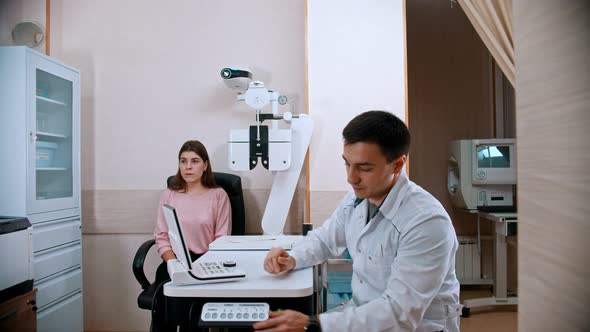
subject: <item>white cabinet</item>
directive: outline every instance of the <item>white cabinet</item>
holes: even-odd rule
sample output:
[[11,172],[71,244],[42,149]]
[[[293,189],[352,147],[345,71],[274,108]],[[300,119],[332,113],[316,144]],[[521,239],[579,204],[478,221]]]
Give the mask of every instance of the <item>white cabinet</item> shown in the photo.
[[39,290],[37,301],[39,309],[38,330],[46,330],[60,324],[82,331],[83,323],[81,306],[82,272],[80,191],[80,75],[79,71],[45,55],[26,47],[0,47],[0,215],[25,216],[33,223],[33,241],[35,285]]

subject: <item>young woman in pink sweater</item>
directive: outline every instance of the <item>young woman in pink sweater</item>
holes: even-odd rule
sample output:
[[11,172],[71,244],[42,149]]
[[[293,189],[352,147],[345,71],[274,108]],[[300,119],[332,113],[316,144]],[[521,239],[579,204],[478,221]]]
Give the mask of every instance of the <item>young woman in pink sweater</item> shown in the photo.
[[168,228],[163,213],[163,205],[167,204],[175,207],[179,221],[182,225],[193,262],[208,250],[209,244],[219,237],[231,234],[231,208],[228,196],[224,190],[216,185],[213,175],[207,150],[201,142],[194,140],[183,143],[178,155],[178,171],[162,194],[159,203],[157,221],[154,234],[158,251],[165,263],[158,268],[156,276],[156,281],[169,279],[165,262],[176,257],[172,249],[168,235]]

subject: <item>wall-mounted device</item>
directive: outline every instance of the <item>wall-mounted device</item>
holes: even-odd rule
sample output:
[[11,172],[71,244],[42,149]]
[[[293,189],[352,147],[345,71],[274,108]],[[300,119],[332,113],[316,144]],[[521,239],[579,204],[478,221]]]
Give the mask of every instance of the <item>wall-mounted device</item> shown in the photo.
[[30,21],[24,21],[16,24],[12,31],[12,37],[15,45],[20,45],[27,46],[33,48],[37,46],[41,43],[44,38],[45,34],[44,27],[40,24],[36,22]]
[[[229,169],[236,171],[246,171],[254,169],[260,162],[264,168],[273,171],[282,171],[288,169],[291,164],[291,129],[279,129],[277,121],[283,119],[289,123],[293,116],[289,113],[286,118],[278,115],[278,104],[285,104],[288,99],[284,96],[280,96],[277,92],[266,89],[263,82],[257,81],[252,81],[252,73],[247,67],[239,68],[227,67],[222,69],[220,75],[227,86],[238,91],[237,101],[243,101],[256,111],[256,124],[251,126],[247,129],[234,129],[230,131],[229,146]],[[270,103],[272,113],[262,113],[263,108]],[[272,120],[272,126],[262,125],[265,120]]]
[[447,187],[453,204],[457,207],[471,210],[478,209],[491,212],[514,211],[513,187],[516,183],[516,139],[475,139],[473,140],[457,140],[449,142],[448,151],[448,170]]
[[[234,171],[248,171],[254,169],[259,163],[268,170],[273,171],[273,183],[262,221],[263,234],[272,235],[282,234],[284,226],[305,158],[313,130],[313,120],[305,114],[294,115],[290,112],[278,113],[278,105],[283,105],[287,103],[287,98],[277,92],[267,89],[262,81],[252,81],[252,72],[246,67],[239,68],[227,67],[222,69],[220,74],[225,84],[238,92],[236,99],[244,102],[255,111],[255,124],[250,125],[248,129],[232,129],[229,136],[228,161],[228,168]],[[289,125],[288,129],[279,128],[279,124],[281,120]],[[263,109],[270,104],[271,113],[264,113]],[[262,124],[266,121],[271,121],[270,126]]]

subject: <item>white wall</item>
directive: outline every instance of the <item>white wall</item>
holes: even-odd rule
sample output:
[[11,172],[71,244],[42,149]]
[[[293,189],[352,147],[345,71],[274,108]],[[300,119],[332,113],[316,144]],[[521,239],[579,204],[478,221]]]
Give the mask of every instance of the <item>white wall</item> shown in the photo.
[[388,110],[405,121],[403,5],[402,0],[371,0],[362,2],[349,0],[327,0],[323,1],[308,1],[308,35],[309,111],[316,124],[310,152],[310,191],[344,191],[349,189],[341,156],[342,152],[342,129],[354,116],[365,111],[375,109]]
[[[81,70],[82,84],[82,167],[84,254],[84,317],[86,330],[142,331],[149,327],[149,313],[136,307],[139,286],[130,272],[132,258],[140,242],[152,237],[158,198],[167,176],[176,172],[178,148],[187,139],[199,139],[208,147],[214,171],[227,171],[227,137],[231,128],[245,128],[254,121],[254,112],[236,101],[234,92],[225,87],[218,72],[225,66],[248,65],[254,70],[254,78],[265,82],[266,86],[289,96],[292,103],[284,107],[297,113],[304,111],[304,7],[301,1],[250,0],[246,2],[226,0],[210,1],[182,0],[164,3],[156,0],[100,1],[83,0],[79,1],[53,0],[51,4],[51,55]],[[245,193],[247,224],[259,222],[271,184],[271,174],[260,168],[253,172],[241,173]],[[298,214],[304,208],[294,203],[289,219]],[[151,259],[148,269],[153,270],[155,263]],[[105,281],[114,285],[104,288]],[[160,259],[152,252],[155,262]]]
[[[295,112],[303,111],[304,72],[303,35],[303,10],[301,2],[261,0],[244,2],[236,1],[178,1],[168,4],[153,0],[56,1],[52,2],[52,55],[80,69],[82,73],[83,119],[83,188],[100,190],[149,189],[162,188],[162,175],[175,173],[177,166],[176,155],[181,144],[188,139],[199,139],[206,145],[211,155],[214,170],[227,171],[227,139],[230,128],[245,128],[254,121],[254,112],[234,99],[235,93],[224,86],[219,74],[223,67],[244,64],[254,68],[254,78],[264,81],[268,87],[289,95],[297,102]],[[260,170],[240,174],[245,188],[259,189],[271,186],[271,173]]]
[[[136,249],[144,242],[145,236],[138,234],[126,234],[115,236],[104,234],[84,235],[83,242],[83,260],[84,264],[83,273],[84,321],[85,331],[149,331],[151,312],[147,310],[142,310],[137,307],[137,297],[142,289],[135,279],[131,270],[131,266]],[[144,270],[149,280],[153,280],[156,269],[162,260],[156,255],[149,255]]]

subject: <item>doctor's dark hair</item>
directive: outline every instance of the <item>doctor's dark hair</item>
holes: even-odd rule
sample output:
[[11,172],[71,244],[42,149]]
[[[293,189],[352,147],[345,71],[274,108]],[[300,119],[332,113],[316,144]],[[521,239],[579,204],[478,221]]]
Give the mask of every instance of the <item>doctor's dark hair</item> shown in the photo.
[[347,124],[342,133],[345,145],[361,142],[378,144],[386,158],[388,163],[393,161],[401,155],[408,155],[410,146],[411,137],[408,129],[404,122],[390,112],[373,110],[362,113],[354,118]]
[[[203,162],[207,162],[207,168],[205,169],[201,178],[201,182],[205,187],[210,188],[214,188],[218,187],[216,183],[212,172],[211,163],[206,149],[204,145],[200,142],[196,140],[189,140],[184,143],[180,149],[178,155],[178,159],[180,163],[181,154],[184,152],[189,151],[195,152],[203,161]],[[170,181],[168,185],[168,189],[182,192],[186,192],[188,188],[186,181],[181,177],[180,166],[176,174]]]

